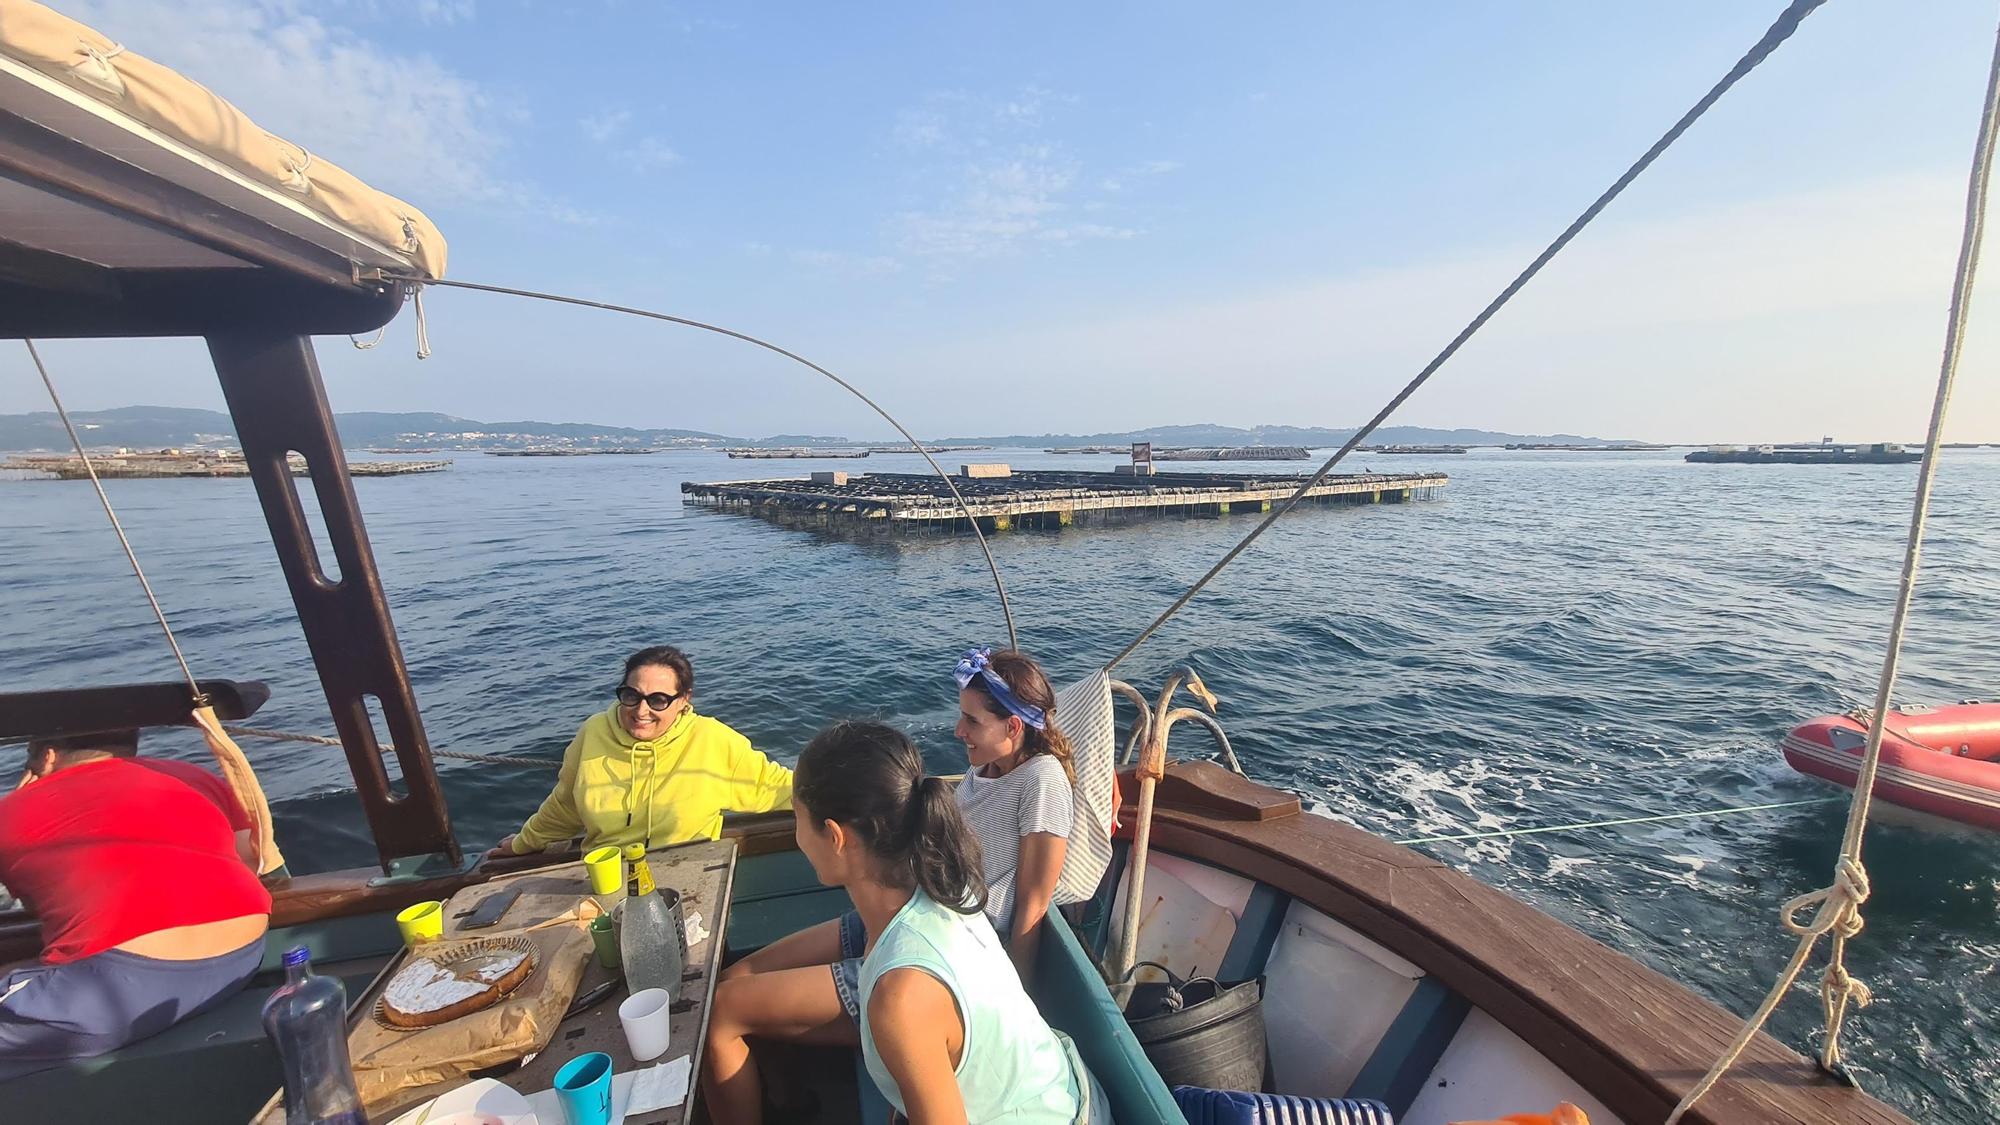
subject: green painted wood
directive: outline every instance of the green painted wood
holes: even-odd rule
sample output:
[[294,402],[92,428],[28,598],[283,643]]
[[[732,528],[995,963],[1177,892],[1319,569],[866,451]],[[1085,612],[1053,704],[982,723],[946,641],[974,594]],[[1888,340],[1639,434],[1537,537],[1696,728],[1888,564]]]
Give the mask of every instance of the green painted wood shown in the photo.
[[1270,954],[1281,931],[1291,902],[1290,896],[1266,884],[1258,883],[1254,888],[1237,923],[1237,927],[1217,972],[1218,980],[1236,982],[1260,976],[1264,973]]
[[1370,1098],[1384,1102],[1398,1118],[1408,1111],[1470,1011],[1471,1003],[1431,977],[1423,977],[1345,1094],[1351,1098]]
[[1106,987],[1096,963],[1058,912],[1048,915],[1029,991],[1047,1021],[1074,1039],[1079,1053],[1106,1092],[1112,1119],[1121,1122],[1179,1122],[1184,1120],[1171,1094],[1151,1064]]
[[733,883],[724,959],[731,962],[790,934],[839,916],[851,907],[851,901],[844,889],[821,885],[802,852],[787,851],[739,859]]

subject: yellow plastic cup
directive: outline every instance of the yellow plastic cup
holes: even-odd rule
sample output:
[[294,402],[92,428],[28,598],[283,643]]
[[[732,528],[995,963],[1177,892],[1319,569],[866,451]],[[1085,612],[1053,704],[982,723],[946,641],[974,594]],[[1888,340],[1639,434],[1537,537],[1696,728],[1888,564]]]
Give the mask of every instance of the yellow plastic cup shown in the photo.
[[625,884],[624,863],[620,849],[616,846],[604,846],[587,853],[584,858],[592,892],[598,894],[611,894],[621,889]]
[[443,922],[443,902],[434,900],[415,904],[399,912],[396,917],[398,928],[405,943],[411,946],[438,939],[442,936]]

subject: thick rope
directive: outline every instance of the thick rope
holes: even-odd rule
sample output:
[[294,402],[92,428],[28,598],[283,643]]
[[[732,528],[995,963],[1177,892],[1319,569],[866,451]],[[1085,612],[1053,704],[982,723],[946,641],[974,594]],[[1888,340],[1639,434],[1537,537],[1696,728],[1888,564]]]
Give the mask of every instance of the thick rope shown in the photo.
[[[1743,1052],[1795,980],[1821,934],[1831,934],[1829,965],[1822,977],[1821,996],[1827,1031],[1819,1059],[1824,1069],[1843,1075],[1839,1039],[1849,1001],[1864,1007],[1872,998],[1866,985],[1851,977],[1844,965],[1845,944],[1863,928],[1860,907],[1869,895],[1868,877],[1860,859],[1879,764],[1881,745],[1916,579],[1944,425],[1960,357],[1983,234],[1996,127],[2000,122],[2000,33],[1996,39],[1967,191],[1963,230],[1955,272],[1945,342],[1922,463],[1918,475],[1899,587],[1868,733],[1832,885],[1789,901],[1781,911],[1785,929],[1800,936],[1797,947],[1772,989],[1722,1057],[1671,1113],[1666,1125],[1673,1124],[1714,1085]],[[1817,909],[1810,923],[1796,922],[1797,913],[1816,904]]]
[[203,695],[160,604],[143,572],[119,519],[101,483],[91,459],[86,451],[33,341],[25,338],[24,343],[92,484],[125,554],[129,564],[149,603],[197,704],[203,699]]
[[252,821],[253,841],[259,858],[258,873],[263,876],[284,868],[286,861],[277,844],[269,802],[244,752],[227,734],[212,707],[204,705],[193,709],[193,721],[203,733],[208,747],[232,789],[244,803]]
[[949,490],[960,511],[964,513],[989,569],[1000,603],[1010,647],[1020,648],[1009,598],[991,547],[958,487],[928,450],[906,427],[860,389],[824,367],[769,341],[726,327],[666,313],[552,293],[471,282],[387,274],[384,278],[415,286],[419,327],[419,359],[430,355],[427,334],[423,327],[421,296],[423,286],[441,286],[545,301],[653,319],[713,333],[754,345],[805,366],[843,388],[885,420],[919,453]]
[[[432,748],[431,754],[436,757],[496,764],[538,767],[560,767],[561,759],[462,752]],[[227,725],[223,729],[236,736],[325,746],[335,748],[345,748],[338,738]],[[394,745],[384,744],[379,748],[384,755],[396,752]]]
[[1508,838],[1529,835],[1730,815],[1824,804],[1847,799],[1839,795],[1788,802],[1717,808],[1684,812],[1582,822],[1548,826],[1426,836],[1393,841],[1404,846],[1420,844]]
[[1277,506],[1207,572],[1104,666],[1109,672],[1143,644],[1272,525],[1289,512],[1330,473],[1334,466],[1372,434],[1479,330],[1698,119],[1738,81],[1752,71],[1795,32],[1800,22],[1825,0],[1793,0],[1765,34],[1708,93],[1685,114],[1525,268],[1412,379],[1283,503]]

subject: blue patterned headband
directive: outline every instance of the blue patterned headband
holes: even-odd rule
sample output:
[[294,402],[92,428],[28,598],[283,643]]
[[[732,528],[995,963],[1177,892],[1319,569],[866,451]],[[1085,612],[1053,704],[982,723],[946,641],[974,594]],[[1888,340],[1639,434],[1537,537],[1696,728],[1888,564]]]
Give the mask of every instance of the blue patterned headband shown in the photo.
[[968,688],[976,677],[980,679],[984,688],[1007,711],[1029,726],[1039,730],[1046,729],[1047,718],[1043,709],[1017,699],[1011,687],[990,667],[991,647],[973,647],[959,660],[954,671],[954,677],[960,689]]

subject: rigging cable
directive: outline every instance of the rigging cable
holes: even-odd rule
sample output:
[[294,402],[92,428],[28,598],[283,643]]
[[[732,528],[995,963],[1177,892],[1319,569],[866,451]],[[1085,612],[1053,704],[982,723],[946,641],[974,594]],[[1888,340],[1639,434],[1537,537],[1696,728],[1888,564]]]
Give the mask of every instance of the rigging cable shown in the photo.
[[[1878,770],[1884,726],[1896,677],[1919,563],[1944,424],[1956,375],[1983,236],[1990,174],[2000,113],[2000,31],[1996,38],[1967,188],[1962,234],[1953,280],[1946,335],[1924,453],[1917,480],[1900,579],[1875,700],[1832,885],[1789,900],[1779,912],[1784,929],[1799,936],[1796,949],[1766,998],[1744,1025],[1726,1053],[1676,1107],[1666,1122],[1671,1125],[1716,1084],[1756,1035],[1787,992],[1822,934],[1831,936],[1828,966],[1822,977],[1821,998],[1827,1033],[1820,1054],[1821,1067],[1853,1083],[1841,1062],[1839,1040],[1849,1002],[1862,1007],[1871,1001],[1869,988],[1849,974],[1844,963],[1845,945],[1864,927],[1859,908],[1869,895],[1869,880],[1860,856]],[[1797,914],[1816,905],[1817,909],[1809,922],[1796,922]]]
[[[446,750],[433,747],[429,751],[435,757],[527,767],[561,767],[562,758],[546,758],[522,755],[492,754]],[[234,736],[307,744],[335,748],[344,748],[344,744],[337,738],[239,726],[226,726],[225,730]],[[397,751],[392,743],[381,743],[378,748],[384,756],[393,755]]]
[[129,564],[149,603],[177,663],[193,694],[196,706],[205,705],[205,698],[168,622],[167,618],[144,573],[119,519],[101,483],[93,462],[87,453],[32,339],[23,339],[29,354],[117,537]]
[[148,581],[100,479],[33,340],[22,339],[109,520],[190,689],[191,719],[201,732],[226,781],[252,819],[253,844],[258,854],[258,874],[268,874],[282,869],[286,862],[276,841],[268,799],[243,751],[229,738],[189,666],[161,606]]
[[1209,570],[1103,667],[1111,671],[1145,642],[1274,523],[1288,513],[1329,474],[1335,465],[1373,433],[1556,255],[1738,81],[1750,73],[1795,32],[1801,21],[1825,0],[1793,0],[1761,38],[1710,91],[1690,109],[1492,300],[1415,376],[1392,399],[1320,466],[1317,472],[1255,526]]
[[[928,450],[906,427],[857,387],[826,368],[790,350],[750,334],[698,320],[640,308],[541,291],[463,281],[427,278],[411,275],[384,274],[384,279],[412,286],[419,295],[425,286],[438,286],[533,299],[659,320],[732,338],[769,351],[807,367],[849,392],[891,425],[921,455],[950,492],[976,538],[990,572],[999,600],[1011,648],[1020,648],[1008,594],[989,543],[959,489]],[[428,355],[427,337],[420,344]]]

